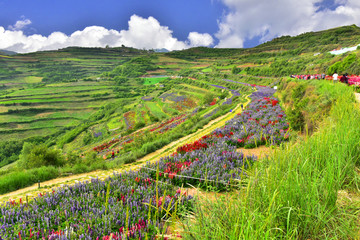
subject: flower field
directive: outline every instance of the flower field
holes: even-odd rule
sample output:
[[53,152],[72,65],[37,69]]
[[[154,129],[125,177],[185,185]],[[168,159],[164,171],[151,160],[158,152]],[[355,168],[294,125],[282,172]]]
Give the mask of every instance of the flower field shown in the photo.
[[247,147],[249,148],[258,146],[264,144],[273,145],[278,144],[289,138],[289,124],[286,122],[285,115],[278,104],[278,99],[265,97],[253,101],[242,114],[238,115],[228,122],[225,127],[218,129],[213,132],[213,135],[220,138],[224,138],[227,143],[239,147]]
[[[257,159],[253,156],[246,156],[242,153],[236,151],[237,147],[263,143],[276,144],[287,139],[289,126],[276,98],[271,97],[273,92],[270,88],[258,87],[258,92],[252,95],[252,101],[243,112],[227,122],[225,126],[214,131],[195,142],[178,147],[176,152],[154,163],[148,163],[135,172],[131,171],[120,174],[116,173],[105,180],[93,179],[89,182],[78,183],[72,186],[61,187],[50,193],[41,194],[30,201],[23,199],[18,202],[10,201],[0,206],[0,239],[94,239],[98,240],[113,239],[159,239],[167,230],[167,219],[174,217],[182,210],[192,208],[192,197],[182,193],[176,186],[187,186],[188,184],[211,190],[225,191],[237,186],[237,182],[246,176],[246,171]],[[176,126],[187,119],[187,115],[180,115],[154,127],[151,132],[160,133]],[[118,142],[125,144],[132,139],[118,138],[93,149],[99,152]]]
[[135,121],[135,119],[136,113],[134,111],[130,111],[124,114],[124,118],[127,128],[128,129],[132,129],[134,127],[136,119]]
[[122,174],[115,174],[104,181],[93,179],[89,182],[83,183],[78,183],[73,186],[67,186],[57,189],[51,193],[40,194],[29,202],[21,201],[17,203],[10,201],[0,207],[1,216],[0,221],[0,239],[60,239],[64,240],[73,239],[154,239],[166,230],[165,220],[176,215],[178,210],[190,207],[192,197],[184,194],[171,185],[158,183],[145,171],[129,172]]
[[154,132],[163,133],[177,126],[185,121],[186,121],[187,117],[188,116],[184,114],[177,117],[172,118],[169,120],[159,124],[150,130],[150,132]]
[[172,183],[180,186],[188,184],[206,187],[210,186],[214,189],[221,190],[226,190],[231,186],[233,181],[239,180],[246,174],[244,170],[249,168],[256,158],[251,156],[246,157],[241,153],[236,152],[236,147],[254,147],[264,144],[272,145],[277,144],[288,139],[289,135],[289,125],[286,121],[285,114],[281,109],[276,98],[270,97],[274,92],[273,89],[266,87],[257,87],[258,91],[251,95],[252,101],[247,107],[243,113],[237,115],[232,119],[226,123],[226,126],[217,129],[210,134],[190,144],[186,144],[178,148],[176,152],[170,156],[163,158],[156,164],[148,164],[145,168],[150,169],[159,168],[161,178],[170,179]]
[[[170,156],[163,158],[156,164],[148,164],[146,168],[153,169],[159,168],[160,179],[170,179],[173,184],[180,186],[184,185],[185,186],[198,186],[206,189],[206,188],[210,186],[214,189],[219,190],[228,190],[231,186],[236,184],[235,181],[239,180],[246,174],[244,170],[248,169],[256,159],[255,157],[245,157],[242,153],[236,152],[236,147],[228,144],[222,139],[215,139],[205,137],[200,140],[190,144],[178,148],[177,152]],[[156,174],[153,170],[152,175]],[[210,143],[205,143],[209,141]]]
[[173,108],[179,111],[183,111],[186,110],[191,109],[197,106],[197,105],[193,99],[187,97],[185,99],[181,98],[181,100],[177,101],[176,101],[170,106]]

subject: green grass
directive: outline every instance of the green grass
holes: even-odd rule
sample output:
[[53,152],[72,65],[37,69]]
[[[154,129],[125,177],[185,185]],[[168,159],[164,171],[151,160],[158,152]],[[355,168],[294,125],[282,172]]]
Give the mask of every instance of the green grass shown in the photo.
[[0,141],[16,140],[23,139],[28,139],[26,138],[37,136],[42,137],[51,135],[59,131],[59,129],[57,128],[41,128],[43,129],[39,129],[27,130],[22,132],[2,133],[0,135]]
[[114,129],[118,128],[125,127],[124,117],[123,116],[119,116],[119,117],[112,118],[107,124],[108,128],[110,129]]
[[206,68],[201,71],[207,73],[209,72],[212,72],[212,69],[210,68]]
[[42,81],[42,77],[30,76],[26,77],[24,79],[26,83],[40,83]]
[[45,87],[39,88],[27,89],[16,91],[7,95],[8,96],[27,96],[32,95],[47,94],[56,94],[69,92],[84,91],[93,90],[106,89],[110,89],[110,87],[108,86],[65,86],[61,86],[59,87]]
[[170,69],[179,68],[183,67],[179,64],[169,64],[165,65],[158,65],[159,68],[164,69]]
[[143,78],[144,80],[144,85],[153,85],[158,83],[166,79],[168,79],[168,77],[152,77],[150,78]]
[[19,97],[13,96],[15,97],[0,98],[1,101],[6,101],[17,100],[21,99],[22,100],[43,99],[65,98],[68,97],[75,97],[79,98],[88,97],[97,94],[103,94],[107,93],[111,95],[112,91],[111,89],[107,89],[101,90],[94,89],[92,90],[91,90],[83,92],[74,92],[60,93],[56,94],[56,93],[49,95],[37,95],[17,96]]
[[360,132],[356,123],[360,121],[360,107],[354,103],[354,97],[350,88],[338,85],[336,89],[337,101],[331,111],[329,118],[327,118],[318,132],[293,145],[287,144],[268,159],[260,161],[250,175],[250,177],[243,180],[240,194],[234,199],[220,199],[214,202],[208,201],[195,209],[196,224],[187,223],[186,236],[192,239],[242,239],[356,239],[358,232],[357,224],[359,211],[355,206],[342,206],[337,203],[338,190],[359,191],[359,181],[355,177],[355,166],[360,164],[360,151],[359,144]]
[[51,167],[42,167],[40,168],[23,171],[18,171],[2,176],[0,176],[0,194],[1,194],[17,190],[18,189],[26,187],[35,183],[38,181],[44,181],[52,179],[55,177],[60,175],[60,174],[59,170],[54,167],[50,166]]
[[153,102],[146,102],[145,104],[148,108],[150,112],[158,118],[161,119],[166,118],[169,116],[163,112],[159,107],[160,107],[157,103]]

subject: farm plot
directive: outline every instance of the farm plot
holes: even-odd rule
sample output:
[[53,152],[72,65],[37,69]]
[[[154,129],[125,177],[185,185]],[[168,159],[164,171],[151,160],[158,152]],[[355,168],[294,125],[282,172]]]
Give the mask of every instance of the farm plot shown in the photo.
[[112,87],[108,86],[62,86],[58,87],[48,87],[38,88],[19,90],[14,92],[7,95],[8,97],[12,97],[17,96],[15,97],[26,96],[47,95],[63,93],[76,92],[85,92],[91,90],[108,89],[112,89]]
[[40,136],[45,136],[48,134],[52,134],[66,127],[77,126],[83,120],[87,119],[95,110],[108,103],[113,101],[116,97],[112,94],[111,87],[104,85],[94,86],[87,83],[80,83],[73,85],[67,83],[63,83],[53,87],[26,89],[15,91],[3,98],[0,98],[0,103],[2,109],[0,122],[1,132],[3,136],[7,136],[11,139],[32,137],[37,135],[38,131]]
[[38,136],[42,137],[51,135],[57,132],[58,132],[58,128],[54,127],[49,128],[31,129],[26,129],[22,131],[17,131],[13,132],[13,131],[7,129],[6,131],[0,133],[0,141],[5,141],[14,140],[25,139],[31,137]]
[[168,76],[155,76],[153,77],[149,77],[143,78],[144,82],[144,85],[153,85],[165,80],[169,78]]
[[169,117],[161,108],[158,103],[154,102],[145,102],[145,105],[149,112],[154,116],[159,119],[164,119],[168,117]]
[[31,100],[38,99],[42,100],[49,99],[63,98],[72,97],[80,98],[87,97],[91,97],[104,96],[108,95],[112,93],[111,89],[98,90],[94,89],[91,89],[87,91],[77,92],[71,92],[63,93],[65,92],[59,93],[50,94],[36,95],[31,95],[19,96],[11,97],[7,96],[3,98],[0,98],[0,100],[6,102],[6,101],[19,100]]

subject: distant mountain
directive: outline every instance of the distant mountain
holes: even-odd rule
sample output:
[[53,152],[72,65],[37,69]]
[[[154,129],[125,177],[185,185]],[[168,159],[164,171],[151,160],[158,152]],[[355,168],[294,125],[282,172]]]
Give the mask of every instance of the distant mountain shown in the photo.
[[165,54],[169,56],[190,60],[193,59],[211,57],[234,57],[242,55],[246,55],[257,54],[261,55],[268,54],[275,54],[281,52],[284,54],[294,55],[298,55],[302,53],[324,53],[336,49],[358,45],[360,42],[360,28],[355,25],[350,25],[321,31],[304,33],[297,36],[282,36],[269,41],[252,48],[214,48],[200,47],[192,48],[180,51],[173,51]]
[[12,51],[4,50],[0,49],[0,55],[7,55],[11,56],[12,55],[16,55],[17,53]]
[[159,49],[154,49],[155,52],[166,53],[167,52],[171,52],[167,49],[163,48]]
[[62,54],[68,55],[69,54],[75,56],[89,56],[87,57],[96,56],[108,56],[112,54],[124,56],[131,56],[148,53],[147,52],[146,50],[142,50],[129,47],[117,47],[111,48],[91,47],[66,47],[66,48],[55,50],[40,51],[36,52],[26,53],[22,55],[26,56],[30,56],[34,57],[39,56],[39,57],[49,55],[56,58],[57,57],[63,57]]
[[335,49],[344,47],[348,47],[356,45],[360,43],[360,28],[354,24],[349,26],[344,26],[321,31],[315,32],[309,32],[298,35],[293,37],[289,36],[282,36],[274,39],[268,42],[262,44],[252,49],[258,51],[275,51],[290,50],[304,52],[326,52]]

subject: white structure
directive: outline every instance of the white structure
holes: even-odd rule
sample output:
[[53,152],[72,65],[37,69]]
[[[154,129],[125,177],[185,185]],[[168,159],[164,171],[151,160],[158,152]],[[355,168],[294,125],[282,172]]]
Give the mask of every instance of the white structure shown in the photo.
[[360,44],[357,45],[353,47],[346,48],[342,48],[339,50],[334,50],[330,51],[331,54],[336,55],[342,54],[350,51],[355,51]]

